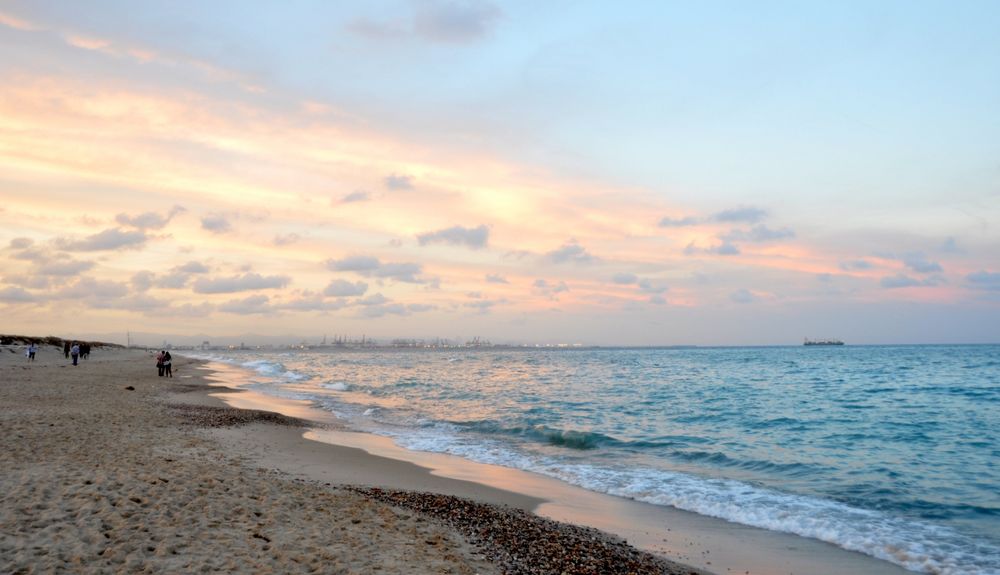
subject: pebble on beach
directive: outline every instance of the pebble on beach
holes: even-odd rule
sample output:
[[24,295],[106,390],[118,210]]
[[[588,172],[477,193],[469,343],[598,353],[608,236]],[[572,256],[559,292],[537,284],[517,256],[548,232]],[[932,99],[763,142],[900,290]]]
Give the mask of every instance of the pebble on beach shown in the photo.
[[595,529],[553,521],[515,508],[482,503],[449,495],[364,487],[346,487],[350,490],[375,500],[422,513],[451,525],[483,549],[484,554],[508,575],[590,574],[597,575],[659,574],[664,575],[701,575],[698,571],[670,562],[650,553],[638,550],[619,538]]
[[268,411],[184,404],[171,404],[170,409],[182,416],[189,423],[202,427],[222,427],[241,426],[256,423],[266,423],[290,426],[306,426],[305,422],[299,419]]

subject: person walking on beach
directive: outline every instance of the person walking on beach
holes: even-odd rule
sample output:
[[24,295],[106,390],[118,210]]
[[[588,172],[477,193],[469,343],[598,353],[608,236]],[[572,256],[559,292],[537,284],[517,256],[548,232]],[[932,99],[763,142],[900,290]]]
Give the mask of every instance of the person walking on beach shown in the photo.
[[37,346],[35,343],[31,343],[28,348],[26,353],[28,360],[33,362],[35,360],[35,356],[37,351]]
[[164,375],[166,377],[172,377],[172,369],[171,362],[172,358],[170,353],[167,350],[164,354],[162,362]]
[[72,357],[73,365],[76,366],[78,365],[78,361],[80,350],[79,346],[75,341],[70,348],[70,354]]
[[156,356],[156,366],[158,370],[158,376],[163,378],[165,369],[163,361],[164,359],[165,351],[161,350]]
[[64,341],[63,352],[64,350],[64,356],[67,360],[69,358],[70,350],[71,345],[69,341]]

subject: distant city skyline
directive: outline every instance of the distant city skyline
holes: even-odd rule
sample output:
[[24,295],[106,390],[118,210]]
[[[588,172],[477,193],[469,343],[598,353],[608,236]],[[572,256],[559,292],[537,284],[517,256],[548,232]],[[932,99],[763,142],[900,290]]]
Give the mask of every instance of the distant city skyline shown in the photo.
[[851,344],[1000,342],[1000,36],[1000,5],[990,2],[691,3],[515,2],[408,0],[355,3],[11,1],[0,6],[0,305],[0,333],[67,336],[135,332],[210,336],[364,334],[375,339],[480,337],[496,342],[602,345],[772,345],[835,337]]

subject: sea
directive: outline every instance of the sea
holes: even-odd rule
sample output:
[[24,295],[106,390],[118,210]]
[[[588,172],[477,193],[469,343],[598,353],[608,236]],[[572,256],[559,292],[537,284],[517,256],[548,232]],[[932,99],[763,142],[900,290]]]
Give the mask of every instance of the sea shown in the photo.
[[651,348],[311,349],[271,351],[244,350],[204,353],[200,357],[247,369],[250,389],[276,397],[306,400],[342,419],[353,430],[387,436],[404,449],[452,454],[473,461],[541,473],[589,490],[677,508],[741,524],[813,538],[891,562],[918,573],[978,575],[1000,574],[1000,345],[884,346],[843,346]]

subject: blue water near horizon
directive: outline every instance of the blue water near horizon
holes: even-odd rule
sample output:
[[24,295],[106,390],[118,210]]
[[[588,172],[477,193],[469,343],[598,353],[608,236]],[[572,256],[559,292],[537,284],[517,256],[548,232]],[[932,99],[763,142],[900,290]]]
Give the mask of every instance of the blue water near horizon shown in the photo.
[[234,351],[201,356],[251,369],[251,389],[274,396],[307,400],[343,419],[353,429],[387,436],[406,449],[454,454],[471,460],[545,474],[591,490],[677,508],[738,523],[815,538],[923,573],[1000,574],[1000,345],[955,345],[951,346],[886,346],[539,350],[530,349]]

